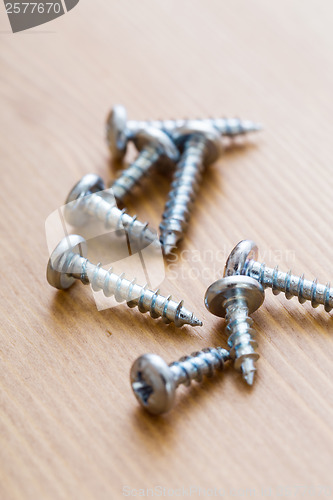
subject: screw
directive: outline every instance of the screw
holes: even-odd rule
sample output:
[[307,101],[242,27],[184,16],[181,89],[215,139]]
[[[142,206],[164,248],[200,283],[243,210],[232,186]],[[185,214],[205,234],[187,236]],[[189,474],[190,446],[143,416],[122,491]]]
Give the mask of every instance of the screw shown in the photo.
[[130,378],[133,391],[139,403],[149,412],[153,414],[161,414],[170,410],[174,404],[175,392],[179,385],[183,384],[189,386],[192,380],[201,382],[204,375],[211,377],[218,370],[223,370],[224,366],[224,362],[230,359],[230,355],[228,351],[220,347],[215,348],[207,348],[201,351],[193,353],[192,355],[183,357],[178,361],[168,365],[160,356],[153,354],[146,354],[138,358],[131,367]]
[[252,240],[243,240],[237,244],[228,258],[225,271],[225,275],[239,274],[249,276],[257,280],[265,288],[271,288],[274,295],[278,295],[282,291],[288,300],[294,296],[298,297],[299,302],[302,304],[307,301],[311,302],[312,307],[316,308],[320,305],[324,305],[325,311],[328,312],[333,308],[333,288],[330,288],[330,282],[325,285],[318,283],[317,279],[312,281],[304,279],[304,273],[299,277],[291,274],[291,271],[285,272],[280,272],[277,265],[275,268],[269,268],[263,263],[257,262],[258,250],[257,246]]
[[130,239],[130,243],[135,242],[139,242],[141,248],[146,243],[152,243],[156,246],[159,246],[157,235],[148,228],[148,223],[143,223],[137,220],[136,216],[131,216],[127,214],[125,209],[121,210],[116,206],[112,190],[105,190],[105,186],[103,180],[98,176],[94,174],[87,174],[78,182],[70,192],[67,198],[64,213],[67,222],[76,227],[84,226],[91,217],[102,221],[107,229],[115,229],[120,232],[123,228]]
[[221,279],[212,284],[207,290],[205,296],[205,304],[207,309],[213,314],[217,316],[226,318],[226,330],[228,334],[228,344],[230,348],[230,353],[234,361],[234,366],[236,370],[241,371],[244,379],[249,385],[253,385],[254,375],[256,370],[255,363],[260,356],[254,351],[257,347],[257,343],[255,339],[255,332],[252,327],[253,321],[249,316],[261,306],[264,300],[264,291],[262,286],[255,280],[246,276],[229,276]]
[[90,283],[94,292],[102,290],[106,297],[114,296],[117,302],[126,301],[128,306],[132,308],[137,306],[141,314],[149,311],[152,318],[162,317],[165,323],[174,322],[175,326],[180,327],[186,324],[193,326],[202,326],[202,322],[183,306],[183,301],[178,303],[171,300],[171,296],[165,297],[159,294],[159,290],[151,291],[145,286],[137,285],[135,279],[131,280],[124,278],[124,273],[119,275],[112,272],[112,268],[108,271],[102,268],[100,264],[94,265],[86,258],[87,248],[86,240],[82,236],[76,235],[70,235],[62,239],[50,256],[47,268],[47,280],[51,286],[63,290],[69,288],[78,278],[84,284]]
[[148,126],[146,129],[139,130],[133,137],[133,141],[140,153],[132,164],[121,172],[121,174],[114,182],[111,186],[114,196],[118,201],[122,201],[125,197],[149,170],[158,162],[163,161],[167,163],[172,163],[176,162],[179,156],[178,150],[171,139],[162,131]]
[[[118,160],[122,160],[126,152],[127,144],[139,130],[144,129],[148,126],[161,130],[171,136],[176,129],[186,126],[193,120],[182,119],[178,120],[157,120],[145,121],[127,120],[127,113],[125,107],[121,105],[115,105],[107,117],[107,140],[113,157]],[[211,118],[207,119],[196,120],[204,124],[212,126],[222,135],[229,136],[243,135],[252,132],[259,131],[263,128],[260,124],[247,120],[243,120],[236,118]]]
[[167,203],[166,203],[160,226],[161,236],[161,241],[165,255],[169,255],[181,239],[188,225],[190,217],[190,213],[198,191],[204,169],[206,165],[215,161],[221,153],[221,144],[219,135],[216,130],[212,127],[199,122],[191,121],[188,126],[178,129],[174,134],[174,138],[178,146],[184,149],[176,168]]

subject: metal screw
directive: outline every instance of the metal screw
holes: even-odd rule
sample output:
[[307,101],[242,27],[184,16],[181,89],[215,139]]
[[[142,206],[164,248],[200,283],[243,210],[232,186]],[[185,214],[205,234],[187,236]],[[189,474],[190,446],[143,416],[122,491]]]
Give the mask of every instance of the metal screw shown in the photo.
[[152,242],[155,246],[159,246],[157,235],[148,228],[148,223],[143,223],[137,220],[136,216],[131,216],[127,214],[125,209],[121,210],[116,206],[114,197],[111,190],[105,190],[105,186],[103,180],[98,176],[94,174],[87,174],[78,182],[70,192],[67,198],[64,213],[67,222],[76,227],[84,226],[91,217],[102,221],[107,229],[116,229],[116,231],[120,231],[124,229],[130,239],[130,243],[139,243],[140,247]]
[[133,136],[133,141],[139,152],[139,154],[133,163],[127,168],[122,171],[121,174],[110,186],[116,199],[121,202],[133,188],[151,169],[157,162],[172,163],[176,162],[179,156],[178,150],[171,139],[162,131],[148,126],[146,129],[140,130]]
[[[186,126],[193,120],[182,119],[178,120],[157,120],[145,121],[127,120],[127,113],[125,107],[121,105],[115,105],[107,117],[107,140],[113,157],[118,160],[122,160],[126,152],[127,144],[139,130],[144,129],[148,126],[161,130],[171,136],[176,129]],[[204,124],[214,127],[221,135],[233,137],[234,136],[259,131],[262,129],[262,125],[249,120],[243,120],[236,118],[227,119],[227,118],[211,118],[196,120]]]
[[260,356],[254,351],[257,347],[257,343],[255,339],[255,332],[252,327],[253,321],[249,316],[261,306],[264,300],[264,292],[263,288],[256,280],[246,276],[229,276],[221,279],[212,284],[207,290],[205,296],[205,304],[207,309],[213,314],[226,319],[226,330],[229,336],[228,341],[231,356],[234,360],[234,366],[236,370],[241,371],[244,379],[249,385],[253,385],[254,375],[256,370],[255,363]]
[[215,161],[221,153],[221,144],[220,137],[216,130],[212,127],[199,122],[191,121],[188,125],[177,130],[174,134],[174,138],[177,144],[183,151],[180,160],[177,164],[167,203],[162,217],[162,221],[160,225],[161,241],[165,255],[169,255],[182,238],[190,219],[190,213],[198,191],[204,169],[206,165]]
[[165,297],[159,294],[159,290],[155,291],[150,290],[145,286],[137,285],[135,279],[131,280],[124,278],[124,273],[119,275],[112,272],[112,268],[108,271],[102,268],[100,264],[94,265],[86,258],[87,248],[86,240],[82,236],[76,235],[69,235],[60,242],[52,253],[48,262],[47,271],[47,280],[51,286],[63,290],[69,288],[78,278],[84,284],[91,284],[93,291],[102,291],[106,297],[114,296],[117,302],[126,301],[128,306],[132,308],[137,306],[141,314],[149,311],[152,318],[162,317],[165,323],[174,322],[175,326],[180,327],[186,324],[193,326],[202,326],[202,322],[191,312],[183,307],[183,301],[179,302],[171,301],[171,296]]
[[133,391],[140,405],[149,412],[153,414],[161,414],[170,410],[174,404],[175,392],[178,386],[182,384],[189,386],[192,380],[201,381],[205,375],[209,377],[213,376],[214,372],[218,370],[223,370],[224,366],[224,362],[230,359],[230,355],[228,351],[220,347],[215,348],[207,348],[201,351],[193,353],[192,355],[183,357],[178,361],[168,365],[160,356],[153,354],[146,354],[138,358],[131,367],[130,378]]
[[299,302],[302,304],[307,301],[311,302],[312,307],[316,308],[320,305],[324,305],[325,311],[330,312],[333,307],[333,288],[330,288],[330,282],[325,285],[318,283],[317,279],[312,281],[304,279],[304,273],[299,277],[291,274],[291,271],[285,272],[280,272],[277,265],[275,268],[269,268],[263,263],[257,262],[258,250],[257,246],[252,240],[243,240],[237,244],[231,253],[227,261],[225,273],[227,275],[239,274],[249,276],[255,279],[265,288],[271,288],[274,295],[278,295],[282,291],[288,300],[294,296],[298,297]]

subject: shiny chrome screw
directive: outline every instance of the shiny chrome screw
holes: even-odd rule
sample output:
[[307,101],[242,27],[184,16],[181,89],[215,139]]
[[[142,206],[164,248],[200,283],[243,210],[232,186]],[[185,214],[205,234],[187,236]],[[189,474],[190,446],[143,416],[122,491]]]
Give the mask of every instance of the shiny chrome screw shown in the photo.
[[[148,127],[153,127],[162,131],[171,136],[176,129],[187,126],[192,120],[183,119],[177,120],[158,120],[144,121],[128,120],[125,107],[121,105],[115,105],[107,117],[107,141],[113,157],[118,160],[122,160],[125,155],[128,141],[132,139],[138,131]],[[219,134],[231,137],[262,130],[262,125],[249,120],[243,120],[236,118],[210,118],[206,119],[194,120],[207,125],[209,125],[216,129]]]
[[175,142],[183,151],[180,160],[177,164],[168,198],[162,218],[160,226],[160,236],[163,249],[165,255],[169,255],[178,244],[187,228],[190,218],[190,213],[197,194],[205,166],[215,161],[221,153],[221,143],[219,134],[212,126],[196,121],[188,122],[188,126],[180,128],[173,134]]
[[156,164],[161,162],[171,164],[176,162],[179,156],[178,149],[170,138],[162,131],[151,127],[147,127],[135,133],[132,140],[139,152],[138,156],[130,166],[122,171],[120,175],[110,186],[117,201],[123,201],[124,199],[141,180]]
[[252,326],[254,321],[249,316],[258,309],[262,304],[264,300],[264,291],[262,286],[255,280],[246,276],[229,276],[221,279],[212,284],[207,290],[205,296],[205,304],[207,309],[213,314],[226,319],[226,330],[228,334],[228,342],[231,356],[234,360],[234,367],[241,372],[244,379],[249,385],[253,385],[254,375],[256,370],[255,363],[260,356],[254,351],[257,347],[257,343],[255,339],[255,331]]
[[162,318],[165,323],[174,322],[175,326],[180,327],[186,324],[193,326],[202,326],[202,322],[183,306],[183,301],[177,302],[171,300],[171,296],[165,297],[159,294],[159,290],[155,291],[150,290],[145,286],[137,285],[135,279],[131,280],[124,278],[124,274],[119,275],[112,272],[112,269],[108,270],[103,269],[100,264],[96,265],[91,263],[86,257],[87,249],[86,240],[78,235],[69,235],[60,242],[52,253],[48,262],[47,271],[47,280],[51,286],[63,290],[68,288],[78,279],[84,284],[90,284],[95,292],[102,290],[106,297],[114,296],[117,302],[126,301],[129,307],[137,307],[142,314],[149,311],[152,318]]
[[130,240],[130,244],[135,243],[139,243],[140,248],[151,243],[158,248],[159,244],[157,235],[148,228],[148,223],[143,223],[137,220],[136,216],[131,216],[127,214],[125,209],[121,210],[116,206],[115,200],[111,189],[105,191],[105,186],[103,181],[98,175],[92,174],[87,174],[78,182],[70,192],[67,198],[64,213],[67,222],[76,227],[80,227],[87,223],[89,219],[99,220],[103,223],[106,229],[120,231],[124,229]]
[[285,272],[280,272],[277,265],[275,268],[269,268],[263,263],[257,262],[258,250],[257,246],[252,240],[243,240],[237,244],[228,258],[225,271],[225,275],[240,275],[249,276],[257,281],[265,288],[271,288],[274,295],[278,295],[282,291],[288,300],[294,296],[298,297],[299,302],[302,304],[307,301],[311,302],[312,307],[316,308],[320,305],[324,306],[326,312],[330,312],[333,307],[333,288],[330,287],[330,282],[325,285],[318,283],[317,279],[312,281],[304,279],[304,273],[300,277],[291,274],[291,271]]
[[178,361],[168,365],[160,356],[153,354],[146,354],[138,358],[132,366],[130,374],[131,385],[135,396],[142,407],[149,412],[153,414],[161,414],[169,411],[174,404],[176,388],[182,384],[189,386],[193,379],[201,383],[203,376],[212,377],[217,370],[223,370],[225,361],[230,360],[230,355],[228,351],[220,347],[215,348],[209,348],[194,353],[190,356],[183,357]]

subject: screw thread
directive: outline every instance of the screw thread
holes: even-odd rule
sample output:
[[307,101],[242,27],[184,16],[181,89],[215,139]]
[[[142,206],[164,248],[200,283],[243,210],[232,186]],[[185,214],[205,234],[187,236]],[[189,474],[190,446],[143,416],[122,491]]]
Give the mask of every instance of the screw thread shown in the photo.
[[326,312],[332,311],[333,305],[333,288],[330,288],[330,282],[325,285],[318,283],[317,278],[312,281],[304,279],[304,274],[297,276],[291,274],[291,271],[285,272],[281,272],[277,266],[274,268],[268,268],[265,264],[251,260],[246,263],[242,273],[255,279],[261,283],[264,288],[271,288],[274,295],[278,295],[282,291],[288,300],[296,296],[301,304],[307,301],[311,302],[312,307],[316,308],[320,305],[324,306]]
[[201,326],[202,322],[191,312],[183,307],[183,301],[177,303],[171,299],[171,296],[165,297],[159,293],[159,290],[153,291],[148,289],[148,285],[142,286],[137,284],[135,279],[129,280],[124,277],[124,273],[120,275],[112,272],[112,268],[107,271],[101,267],[101,264],[96,265],[92,264],[89,260],[74,253],[70,252],[65,254],[59,263],[59,270],[81,280],[82,283],[86,284],[90,283],[94,292],[102,291],[106,297],[114,296],[115,300],[118,302],[126,301],[130,308],[137,307],[141,313],[150,312],[151,317],[155,319],[161,317],[165,323],[169,323],[174,322],[175,326],[180,327],[186,324],[193,326]]
[[207,348],[197,352],[192,353],[190,356],[184,356],[178,361],[171,363],[169,366],[173,374],[175,381],[177,387],[182,384],[189,386],[192,380],[196,380],[197,382],[201,382],[204,376],[210,377],[213,376],[215,371],[224,369],[224,362],[231,358],[228,350],[218,347],[216,348]]
[[160,226],[161,234],[161,240],[166,254],[170,253],[172,249],[176,247],[177,243],[182,237],[187,228],[190,217],[190,213],[198,191],[204,168],[204,159],[206,147],[205,138],[199,135],[193,135],[186,143],[181,159],[177,165],[167,203],[166,203]]
[[128,168],[124,169],[116,180],[110,186],[116,199],[122,201],[149,171],[156,163],[160,156],[160,151],[152,146],[147,146],[142,149],[133,163]]
[[[261,130],[261,125],[249,120],[242,120],[238,118],[212,118],[208,119],[197,119],[204,124],[212,126],[221,134],[227,136],[243,135],[244,134]],[[144,121],[130,120],[127,124],[130,136],[134,134],[138,130],[150,126],[161,130],[169,135],[177,128],[186,126],[191,120],[185,119],[180,119],[178,120],[150,120]]]
[[131,216],[127,214],[126,209],[120,210],[112,201],[108,200],[98,193],[95,193],[77,200],[77,203],[82,204],[80,208],[84,210],[89,215],[101,221],[108,230],[114,229],[119,236],[125,231],[129,239],[130,244],[133,245],[138,243],[140,248],[141,248],[148,244],[152,243],[159,248],[160,246],[158,239],[157,234],[152,231],[148,228],[148,223],[143,223],[138,220],[136,216]]
[[255,338],[256,331],[252,328],[253,321],[248,314],[248,308],[245,302],[243,302],[238,299],[237,301],[233,300],[226,307],[226,330],[228,334],[228,344],[230,348],[230,353],[234,361],[234,365],[236,369],[242,372],[244,378],[249,385],[252,385],[255,371],[256,371],[255,362],[259,357],[258,353],[255,352],[257,345]]

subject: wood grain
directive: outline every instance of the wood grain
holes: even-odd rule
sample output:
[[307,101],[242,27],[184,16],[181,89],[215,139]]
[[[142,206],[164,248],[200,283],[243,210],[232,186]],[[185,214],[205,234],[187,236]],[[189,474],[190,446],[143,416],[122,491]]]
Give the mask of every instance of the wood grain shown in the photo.
[[[127,378],[132,361],[143,352],[156,352],[169,361],[206,346],[227,345],[222,322],[205,311],[202,298],[208,285],[221,274],[227,254],[240,239],[251,238],[258,243],[263,261],[326,281],[333,277],[332,251],[333,65],[332,3],[325,0],[205,2],[184,0],[101,1],[81,2],[70,13],[47,25],[16,35],[11,34],[3,5],[0,5],[0,37],[1,91],[0,140],[2,195],[0,225],[1,285],[0,368],[1,374],[0,499],[121,499],[125,488],[215,488],[227,498],[326,498],[333,495],[332,464],[333,428],[333,331],[331,315],[266,292],[266,302],[254,316],[258,333],[260,357],[256,385],[249,391],[231,368],[212,381],[179,390],[176,408],[165,417],[153,418],[138,409]],[[265,130],[242,147],[231,148],[206,173],[179,260],[168,264],[161,291],[183,299],[204,321],[204,328],[179,330],[124,307],[97,312],[89,287],[77,284],[67,292],[57,292],[46,283],[45,270],[48,257],[44,227],[45,218],[62,204],[70,188],[84,173],[97,172],[107,181],[115,174],[104,140],[104,119],[114,102],[125,103],[131,118],[187,117],[228,115],[254,119],[265,123]],[[137,191],[128,209],[157,228],[169,187],[168,178],[157,174]]]

